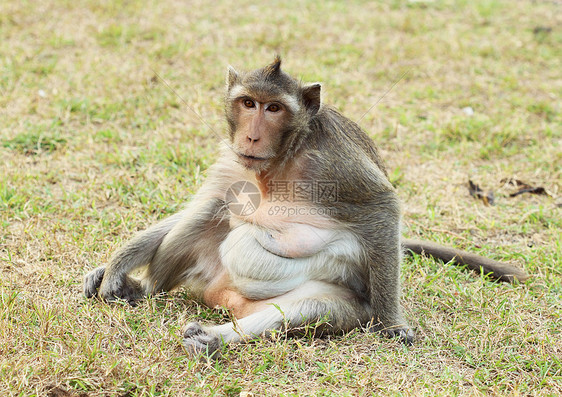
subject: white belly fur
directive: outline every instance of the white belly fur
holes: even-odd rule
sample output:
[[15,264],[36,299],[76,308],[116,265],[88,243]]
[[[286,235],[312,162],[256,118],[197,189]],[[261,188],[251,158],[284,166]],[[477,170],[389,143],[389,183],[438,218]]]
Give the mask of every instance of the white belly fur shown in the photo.
[[[359,271],[360,256],[361,250],[359,243],[353,234],[344,230],[340,230],[334,233],[322,233],[323,237],[329,234],[330,238],[319,251],[309,257],[288,258],[276,255],[265,249],[254,236],[260,227],[259,232],[263,233],[263,228],[249,223],[242,223],[233,228],[220,247],[220,253],[223,265],[227,268],[235,288],[249,299],[266,299],[281,295],[294,289],[309,280],[333,282],[350,278],[350,272]],[[303,241],[308,236],[303,236]]]

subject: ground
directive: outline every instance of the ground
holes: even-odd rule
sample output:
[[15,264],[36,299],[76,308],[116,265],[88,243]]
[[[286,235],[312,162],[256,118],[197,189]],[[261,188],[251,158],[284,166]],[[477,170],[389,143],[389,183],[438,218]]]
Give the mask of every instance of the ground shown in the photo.
[[[292,2],[116,1],[6,1],[0,2],[0,346],[0,389],[8,395],[255,395],[562,395],[562,239],[561,176],[562,8],[560,1],[473,1]],[[323,82],[323,100],[358,122],[378,144],[404,205],[404,235],[442,242],[511,263],[533,275],[526,284],[493,283],[482,276],[425,258],[404,258],[402,272],[404,309],[419,338],[411,348],[358,330],[342,336],[316,339],[312,327],[303,338],[277,333],[274,338],[228,348],[217,361],[192,360],[181,347],[181,328],[191,321],[226,322],[228,313],[212,311],[194,302],[184,290],[150,299],[134,307],[86,300],[81,294],[82,274],[108,261],[112,252],[137,231],[178,210],[200,186],[224,136],[222,101],[226,66],[252,70],[271,61],[277,52],[284,57],[284,69],[308,82]],[[545,189],[548,195],[508,195],[518,189],[504,181],[511,177]],[[468,179],[494,194],[494,206],[468,195]]]

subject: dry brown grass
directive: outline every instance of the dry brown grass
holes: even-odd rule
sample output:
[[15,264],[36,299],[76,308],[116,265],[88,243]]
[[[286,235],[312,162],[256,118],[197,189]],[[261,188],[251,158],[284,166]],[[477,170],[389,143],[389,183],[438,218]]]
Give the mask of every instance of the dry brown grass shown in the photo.
[[[562,16],[559,2],[422,1],[273,3],[180,1],[9,1],[0,2],[0,388],[5,395],[46,395],[55,386],[71,395],[261,395],[562,395],[561,332],[562,255],[560,199],[561,166]],[[107,261],[111,253],[134,232],[177,210],[199,186],[216,154],[217,134],[222,135],[222,92],[225,67],[255,68],[269,62],[275,52],[283,54],[285,69],[307,81],[324,82],[324,100],[357,121],[403,73],[407,74],[360,123],[379,144],[404,203],[406,234],[452,244],[517,264],[535,276],[525,285],[494,284],[478,276],[422,258],[405,259],[403,273],[404,307],[420,338],[410,349],[359,331],[326,339],[285,337],[229,348],[217,362],[191,361],[180,346],[180,327],[195,317],[221,322],[225,317],[196,304],[183,292],[153,298],[135,308],[87,301],[80,295],[82,274]],[[513,190],[499,183],[508,176],[546,187],[552,196],[507,196]],[[497,205],[487,207],[467,194],[468,178],[496,192]],[[192,111],[154,75],[156,70],[187,102]],[[461,110],[469,105],[475,112],[471,117]]]

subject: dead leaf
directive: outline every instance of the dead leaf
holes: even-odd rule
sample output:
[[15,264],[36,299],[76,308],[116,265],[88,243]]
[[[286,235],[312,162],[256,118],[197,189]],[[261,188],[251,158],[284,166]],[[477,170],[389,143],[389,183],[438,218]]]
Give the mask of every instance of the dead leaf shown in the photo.
[[534,194],[545,195],[550,196],[544,187],[534,187],[520,180],[512,178],[504,178],[499,182],[508,185],[512,185],[520,188],[515,192],[510,194],[509,197],[514,197],[524,193],[529,193]]
[[510,197],[514,197],[521,194],[526,193],[536,194],[543,195],[549,195],[543,187],[534,187],[536,188],[521,189],[516,192],[510,194]]
[[478,185],[469,180],[468,182],[469,186],[468,185],[470,195],[477,198],[482,200],[483,201],[485,205],[493,205],[494,203],[494,196],[493,191],[484,192]]

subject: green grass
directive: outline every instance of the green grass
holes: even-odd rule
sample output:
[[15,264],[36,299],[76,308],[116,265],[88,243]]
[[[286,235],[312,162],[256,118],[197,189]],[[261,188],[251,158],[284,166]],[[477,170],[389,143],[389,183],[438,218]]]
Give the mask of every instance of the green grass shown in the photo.
[[[562,395],[562,266],[561,149],[562,35],[557,2],[460,1],[306,2],[290,3],[143,1],[56,1],[32,2],[9,0],[0,3],[0,281],[0,390],[7,395],[45,395],[55,387],[77,396],[143,395],[339,395]],[[496,284],[469,272],[420,257],[403,259],[403,306],[420,339],[410,348],[360,331],[327,338],[291,337],[279,332],[273,338],[227,348],[216,362],[192,360],[181,347],[181,327],[198,317],[210,322],[227,321],[228,315],[199,306],[184,290],[152,298],[135,308],[89,301],[80,296],[83,273],[106,262],[115,249],[137,231],[178,210],[201,185],[224,131],[222,100],[226,65],[249,69],[269,63],[277,52],[284,57],[284,69],[306,81],[323,81],[323,99],[362,125],[379,145],[404,204],[405,234],[465,248],[522,267],[534,277],[524,285]],[[510,176],[547,189],[551,196],[525,195],[509,198],[512,188],[499,182]],[[468,178],[496,194],[496,206],[486,206],[468,194]],[[365,112],[405,73],[405,77],[365,116]],[[161,76],[181,97],[176,96],[156,75]],[[472,117],[461,110],[471,106]]]

